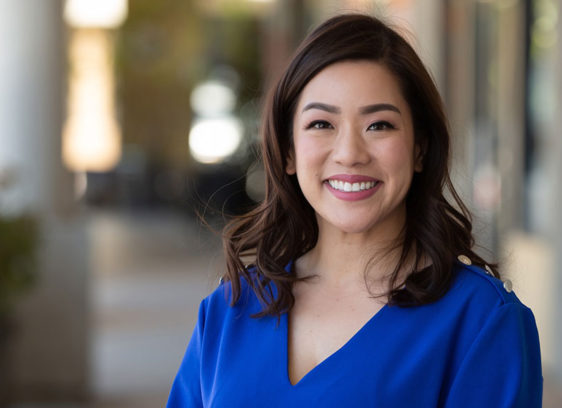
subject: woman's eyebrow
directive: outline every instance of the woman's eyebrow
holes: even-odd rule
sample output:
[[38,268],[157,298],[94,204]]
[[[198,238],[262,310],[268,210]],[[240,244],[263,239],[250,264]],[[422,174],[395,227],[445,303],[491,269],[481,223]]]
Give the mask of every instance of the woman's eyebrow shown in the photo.
[[379,111],[388,110],[393,111],[401,115],[401,111],[394,105],[387,103],[379,103],[381,104],[377,104],[369,105],[365,106],[360,109],[360,113],[363,114],[367,114],[374,113]]
[[[401,114],[401,111],[394,105],[387,103],[379,103],[365,106],[359,109],[361,114],[368,114],[386,110],[389,110]],[[318,102],[311,102],[303,108],[302,112],[313,109],[323,110],[324,111],[337,114],[341,113],[341,109],[336,106]]]
[[302,111],[303,112],[308,111],[306,110],[317,109],[322,110],[331,113],[341,113],[341,109],[338,107],[318,102],[311,102],[304,107]]

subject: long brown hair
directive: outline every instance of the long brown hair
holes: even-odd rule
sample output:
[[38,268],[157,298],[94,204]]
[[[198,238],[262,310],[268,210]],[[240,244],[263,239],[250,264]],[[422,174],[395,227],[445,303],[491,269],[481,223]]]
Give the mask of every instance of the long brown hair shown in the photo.
[[[263,304],[263,310],[254,316],[277,315],[289,311],[293,305],[292,285],[298,279],[293,268],[285,269],[287,265],[315,247],[319,235],[314,211],[303,195],[295,175],[286,174],[286,161],[292,145],[292,126],[295,109],[301,92],[308,82],[328,65],[347,60],[369,60],[381,64],[391,71],[397,79],[412,113],[416,144],[422,148],[422,171],[415,174],[406,199],[406,221],[400,244],[401,252],[398,263],[390,276],[388,296],[389,304],[404,306],[425,304],[439,299],[448,289],[452,280],[455,258],[461,254],[467,255],[476,264],[483,266],[485,261],[471,250],[474,244],[470,214],[453,187],[449,174],[450,134],[441,99],[431,77],[413,48],[395,31],[375,17],[357,14],[346,14],[331,18],[314,30],[302,43],[282,77],[269,94],[264,107],[261,131],[262,141],[262,156],[266,177],[265,199],[253,210],[230,221],[223,231],[223,242],[226,258],[226,279],[232,286],[231,305],[238,301],[241,289],[240,278],[245,279]],[[405,282],[398,282],[398,274],[412,255],[415,261]],[[454,206],[445,198],[444,191],[448,191]],[[494,275],[499,276],[496,267],[492,265]],[[250,266],[243,262],[250,258]]]

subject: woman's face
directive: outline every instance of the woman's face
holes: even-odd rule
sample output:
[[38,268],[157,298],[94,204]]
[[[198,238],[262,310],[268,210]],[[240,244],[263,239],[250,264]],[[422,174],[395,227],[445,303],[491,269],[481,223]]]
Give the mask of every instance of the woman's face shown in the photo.
[[328,66],[315,76],[303,89],[295,113],[293,124],[294,149],[289,156],[286,170],[288,174],[296,174],[302,192],[316,213],[320,232],[337,231],[348,233],[377,234],[383,238],[394,238],[405,222],[405,198],[411,183],[414,171],[421,171],[421,160],[414,142],[414,133],[410,109],[403,97],[396,79],[383,65],[369,61],[345,61]]

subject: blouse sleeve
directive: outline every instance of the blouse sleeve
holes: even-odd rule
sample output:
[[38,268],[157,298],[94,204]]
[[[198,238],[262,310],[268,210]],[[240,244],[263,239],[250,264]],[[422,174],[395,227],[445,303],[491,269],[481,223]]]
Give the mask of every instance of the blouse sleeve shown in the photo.
[[534,318],[530,310],[520,303],[506,303],[491,314],[465,356],[451,385],[450,391],[445,403],[446,408],[480,407],[509,408],[540,408],[542,403],[542,377],[538,334]]
[[189,343],[185,354],[173,384],[166,407],[169,408],[192,407],[203,407],[200,380],[200,366],[201,348],[205,322],[205,300],[203,300],[199,306],[198,320]]

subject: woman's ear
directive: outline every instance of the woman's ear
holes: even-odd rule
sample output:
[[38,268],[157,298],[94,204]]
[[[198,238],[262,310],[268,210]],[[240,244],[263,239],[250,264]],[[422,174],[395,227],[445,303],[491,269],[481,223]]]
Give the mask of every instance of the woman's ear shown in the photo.
[[288,154],[286,161],[286,165],[285,170],[288,175],[292,175],[296,174],[296,166],[294,158],[294,154],[292,150],[293,149],[291,149]]

